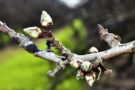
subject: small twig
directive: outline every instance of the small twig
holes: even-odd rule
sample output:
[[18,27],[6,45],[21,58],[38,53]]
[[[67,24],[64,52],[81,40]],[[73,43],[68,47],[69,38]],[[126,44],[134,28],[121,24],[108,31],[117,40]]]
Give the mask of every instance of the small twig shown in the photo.
[[98,24],[99,35],[100,35],[101,40],[103,40],[108,43],[108,44],[110,47],[114,47],[121,44],[120,42],[121,40],[120,36],[116,35],[112,33],[110,33],[109,34],[108,29],[104,29],[104,27],[102,25]]

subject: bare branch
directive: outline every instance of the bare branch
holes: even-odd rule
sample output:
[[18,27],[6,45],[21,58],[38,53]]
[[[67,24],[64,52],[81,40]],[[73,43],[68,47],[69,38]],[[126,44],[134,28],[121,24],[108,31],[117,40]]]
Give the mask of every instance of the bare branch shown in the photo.
[[[63,56],[59,56],[54,53],[55,52],[50,52],[39,50],[33,41],[32,41],[27,37],[23,34],[17,33],[12,29],[11,29],[4,23],[0,21],[0,32],[1,32],[7,35],[11,38],[13,39],[13,41],[17,42],[18,45],[23,48],[27,51],[38,57],[42,58],[49,61],[52,61],[58,64],[54,70],[50,72],[49,73],[50,76],[54,77],[56,73],[60,71],[61,69],[65,68],[67,64],[70,64],[70,66],[74,66],[73,67],[78,69],[77,75],[77,79],[80,79],[85,78],[89,85],[92,86],[93,83],[100,78],[101,71],[102,73],[103,71],[105,75],[109,76],[112,72],[112,70],[110,69],[105,68],[102,62],[102,61],[109,60],[109,59],[123,54],[130,53],[135,51],[135,41],[130,42],[125,44],[121,44],[120,42],[120,38],[119,36],[112,33],[109,33],[108,30],[103,28],[103,26],[99,25],[98,26],[99,34],[101,39],[108,43],[108,45],[112,48],[105,51],[98,52],[98,49],[94,47],[93,47],[89,50],[89,54],[81,55],[76,54],[71,52],[70,50],[66,48],[57,40],[55,38],[50,30],[48,30],[42,33],[43,34],[44,34],[46,39],[50,42],[51,45],[60,51],[61,51],[62,55]],[[48,29],[49,25],[47,28]],[[47,36],[48,35],[50,36]]]
[[75,60],[76,59],[80,59],[84,61],[91,61],[92,62],[96,59],[94,58],[100,57],[104,60],[107,60],[120,55],[129,53],[134,52],[135,45],[135,41],[134,41],[124,44],[119,45],[108,50],[96,53],[88,54],[84,55],[80,55],[74,54],[72,58],[71,59]]
[[[13,39],[13,41],[17,42],[19,45],[20,46],[26,50],[27,51],[32,53],[37,56],[46,60],[52,61],[58,63],[63,62],[62,58],[61,58],[55,54],[51,52],[41,51],[37,48],[33,41],[32,41],[27,37],[23,34],[17,33],[13,30],[8,27],[5,23],[1,22],[0,23],[0,32],[4,33],[9,36],[9,37]],[[28,47],[31,46],[30,48]]]

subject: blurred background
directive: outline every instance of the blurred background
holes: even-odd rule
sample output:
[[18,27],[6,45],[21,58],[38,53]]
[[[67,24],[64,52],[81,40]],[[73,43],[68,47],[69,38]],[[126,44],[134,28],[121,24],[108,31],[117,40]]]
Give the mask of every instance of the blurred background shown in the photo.
[[[93,46],[97,47],[100,51],[105,50],[109,48],[106,43],[102,42],[99,37],[97,32],[96,27],[99,23],[108,28],[110,32],[120,35],[122,39],[122,43],[126,43],[135,39],[135,30],[134,32],[135,24],[135,0],[0,0],[0,20],[7,23],[8,26],[14,29],[18,32],[23,33],[21,29],[31,26],[40,26],[40,19],[41,11],[45,10],[52,16],[54,23],[54,33],[57,39],[60,41],[68,48],[73,52],[80,54],[84,54],[88,53],[88,49]],[[50,78],[47,74],[48,70],[55,68],[55,64],[35,57],[17,46],[14,43],[11,39],[1,33],[0,34],[0,90],[135,90],[135,54],[128,54],[117,57],[107,61],[105,63],[106,66],[113,69],[113,75],[109,78],[102,76],[100,80],[95,82],[94,87],[89,87],[85,80],[80,80],[78,82],[75,78],[76,70],[71,67],[64,71],[62,71],[54,78]],[[35,41],[38,47],[42,49],[46,49],[45,40],[41,39]]]

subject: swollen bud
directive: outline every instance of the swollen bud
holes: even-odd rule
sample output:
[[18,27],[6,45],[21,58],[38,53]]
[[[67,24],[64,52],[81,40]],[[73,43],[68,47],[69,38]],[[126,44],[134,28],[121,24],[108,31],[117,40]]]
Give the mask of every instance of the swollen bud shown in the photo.
[[111,74],[112,76],[112,70],[111,69],[107,69],[104,73],[105,75],[109,77]]
[[79,80],[84,78],[84,73],[80,70],[78,70],[76,75],[76,79]]
[[82,70],[86,72],[91,70],[92,66],[92,64],[88,61],[84,61],[83,63],[82,61],[81,68]]
[[42,11],[40,22],[42,26],[46,27],[50,25],[53,25],[53,23],[52,19],[49,14],[45,11]]
[[32,27],[24,28],[23,31],[33,38],[38,38],[39,34],[43,33],[42,32],[41,29],[35,26],[36,27]]
[[96,75],[93,71],[93,73],[86,75],[85,78],[87,82],[89,85],[89,86],[93,87],[92,86],[96,79]]
[[89,50],[89,53],[97,53],[98,51],[99,50],[95,47],[91,47]]
[[74,67],[75,68],[79,68],[82,62],[81,60],[74,60],[70,62],[70,65]]

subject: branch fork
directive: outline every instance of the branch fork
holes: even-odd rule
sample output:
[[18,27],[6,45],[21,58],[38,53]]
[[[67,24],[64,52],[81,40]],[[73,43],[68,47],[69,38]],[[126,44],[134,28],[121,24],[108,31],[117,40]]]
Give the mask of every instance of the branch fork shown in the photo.
[[77,69],[78,70],[76,76],[77,80],[84,78],[85,78],[87,82],[91,87],[95,81],[95,80],[99,80],[100,76],[102,72],[107,76],[110,76],[112,72],[112,70],[111,69],[107,69],[103,64],[104,61],[109,59],[123,54],[135,52],[135,41],[130,42],[125,44],[121,44],[121,40],[119,36],[112,33],[109,33],[107,29],[103,29],[105,28],[103,26],[98,24],[98,30],[100,38],[107,43],[110,47],[108,50],[99,52],[97,48],[93,47],[90,48],[88,54],[80,55],[74,53],[70,51],[70,50],[60,43],[60,41],[56,39],[53,35],[52,31],[52,27],[53,23],[51,18],[47,12],[43,11],[41,16],[41,20],[40,21],[42,26],[44,30],[41,29],[37,27],[35,28],[27,28],[23,30],[28,33],[31,37],[36,38],[46,38],[47,42],[48,49],[51,49],[51,47],[54,47],[60,51],[61,51],[61,56],[60,56],[56,54],[52,51],[45,50],[41,50],[35,45],[33,41],[31,41],[28,37],[23,34],[15,32],[14,30],[9,28],[6,24],[1,21],[0,22],[0,32],[7,35],[15,41],[19,46],[23,48],[30,53],[40,58],[57,63],[57,65],[55,69],[51,71],[49,71],[49,75],[53,77],[61,70],[67,68],[67,64]]

